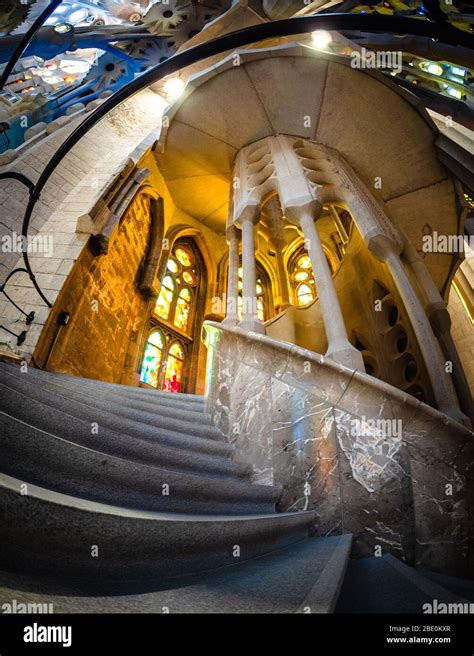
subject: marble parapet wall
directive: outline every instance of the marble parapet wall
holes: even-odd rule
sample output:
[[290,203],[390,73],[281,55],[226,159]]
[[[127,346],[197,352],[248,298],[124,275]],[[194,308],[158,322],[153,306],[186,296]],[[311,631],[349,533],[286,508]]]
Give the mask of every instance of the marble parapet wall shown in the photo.
[[253,464],[255,482],[283,486],[277,509],[281,511],[316,510],[315,532],[319,535],[354,533],[356,556],[368,556],[391,553],[411,564],[460,576],[472,576],[474,572],[473,542],[474,526],[474,436],[468,429],[411,396],[369,375],[343,367],[311,351],[266,336],[206,321],[203,331],[208,350],[208,404],[215,422],[235,448],[235,457]]

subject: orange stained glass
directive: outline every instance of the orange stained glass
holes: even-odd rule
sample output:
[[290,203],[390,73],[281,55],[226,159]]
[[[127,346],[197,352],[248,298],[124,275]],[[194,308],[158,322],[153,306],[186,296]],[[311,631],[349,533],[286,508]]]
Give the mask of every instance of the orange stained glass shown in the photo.
[[184,350],[182,346],[179,342],[174,342],[172,346],[170,347],[166,364],[163,389],[167,391],[174,392],[179,392],[181,388],[182,376],[184,361]]
[[192,262],[190,254],[185,250],[181,248],[177,248],[174,253],[174,254],[176,258],[180,263],[183,267],[187,267],[191,266]]
[[195,279],[192,273],[188,271],[184,271],[183,274],[183,278],[186,283],[192,285],[195,283]]
[[180,292],[177,300],[175,314],[174,325],[182,329],[182,330],[186,330],[188,324],[190,309],[191,294],[188,288],[183,288]]
[[164,319],[168,319],[173,298],[174,288],[174,284],[173,280],[170,276],[166,276],[163,281],[158,299],[156,303],[155,309],[155,313],[160,317]]

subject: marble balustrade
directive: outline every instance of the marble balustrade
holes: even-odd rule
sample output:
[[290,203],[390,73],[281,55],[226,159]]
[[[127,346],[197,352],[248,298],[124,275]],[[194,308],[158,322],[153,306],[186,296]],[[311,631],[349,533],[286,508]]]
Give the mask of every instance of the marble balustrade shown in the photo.
[[315,508],[317,514],[316,533],[322,535],[352,532],[355,536],[355,554],[367,556],[390,552],[412,564],[458,575],[472,576],[474,568],[473,544],[474,508],[474,438],[470,431],[447,416],[389,385],[359,371],[353,371],[315,353],[265,336],[207,321],[203,331],[208,350],[208,404],[214,420],[225,436],[235,447],[235,457],[253,464],[256,483],[282,485],[278,511],[298,511]]

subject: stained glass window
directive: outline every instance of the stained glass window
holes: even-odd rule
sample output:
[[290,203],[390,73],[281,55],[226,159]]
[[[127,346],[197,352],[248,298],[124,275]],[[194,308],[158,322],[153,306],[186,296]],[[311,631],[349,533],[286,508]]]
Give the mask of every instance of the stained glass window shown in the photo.
[[174,320],[174,325],[182,329],[182,330],[186,330],[188,325],[189,315],[190,311],[191,293],[189,289],[185,287],[180,290],[176,305],[175,315]]
[[154,327],[146,343],[140,373],[140,383],[171,392],[180,392],[194,385],[193,372],[188,378],[187,365],[199,346],[199,342],[194,343],[195,326],[202,316],[203,309],[198,303],[200,286],[206,279],[200,277],[205,273],[202,260],[196,247],[186,239],[180,239],[172,248],[166,261],[166,268],[161,283],[160,291],[152,313],[151,323]]
[[166,268],[152,316],[152,324],[156,326],[146,343],[140,373],[140,383],[171,392],[181,392],[186,380],[186,364],[193,351],[193,343],[194,323],[199,317],[196,306],[201,270],[197,253],[192,246],[180,241],[173,248],[166,263]]
[[174,248],[173,252],[167,263],[167,272],[162,282],[160,293],[155,308],[155,316],[168,321],[181,330],[188,331],[194,294],[193,289],[197,284],[197,272],[194,255],[187,248],[180,246]]
[[182,344],[179,342],[174,342],[169,349],[165,371],[163,389],[172,392],[180,392],[182,377],[184,361],[184,350]]
[[156,303],[155,310],[156,315],[164,319],[168,319],[173,299],[175,287],[173,279],[169,274],[163,280],[158,299]]
[[167,266],[167,268],[170,272],[175,273],[178,271],[178,265],[175,260],[174,261],[171,257],[168,261]]
[[303,306],[308,304],[313,301],[315,297],[313,293],[313,289],[309,285],[305,283],[301,283],[297,288],[297,295],[298,305]]
[[161,331],[155,330],[149,337],[146,344],[140,375],[140,381],[154,387],[158,386],[160,367],[165,343]]
[[175,256],[180,263],[183,267],[187,267],[191,266],[192,262],[191,256],[190,255],[188,251],[183,249],[184,248],[176,248],[175,252]]
[[310,257],[304,250],[300,249],[295,257],[290,260],[290,278],[294,292],[296,305],[301,306],[306,306],[316,299],[317,293]]

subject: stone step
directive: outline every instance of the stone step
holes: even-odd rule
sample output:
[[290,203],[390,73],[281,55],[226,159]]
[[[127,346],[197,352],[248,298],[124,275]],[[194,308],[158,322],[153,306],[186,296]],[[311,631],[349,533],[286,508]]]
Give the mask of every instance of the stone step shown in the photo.
[[340,594],[336,608],[336,613],[377,613],[390,614],[394,613],[421,614],[429,610],[426,604],[431,605],[435,603],[470,603],[459,595],[425,577],[422,572],[410,567],[397,558],[387,554],[382,557],[374,557],[350,560]]
[[252,466],[232,460],[227,456],[213,455],[179,446],[168,447],[155,439],[151,440],[128,435],[100,425],[97,433],[92,431],[91,422],[79,419],[58,409],[34,399],[33,396],[40,397],[45,394],[41,389],[27,395],[22,393],[26,391],[22,386],[20,391],[7,385],[0,384],[0,393],[3,411],[13,417],[66,440],[104,453],[148,464],[156,465],[169,469],[188,472],[204,472],[210,476],[224,476],[244,478],[251,478]]
[[22,491],[22,481],[0,473],[0,512],[2,519],[2,548],[0,552],[0,570],[60,577],[74,577],[77,582],[110,580],[129,581],[144,581],[191,573],[235,563],[237,558],[241,562],[295,542],[306,535],[314,519],[314,512],[289,513],[247,516],[170,514],[126,509],[69,496],[30,484],[25,495]]
[[[87,402],[87,397],[81,401],[79,398],[63,398],[60,388],[54,393],[44,384],[40,385],[31,379],[5,371],[0,371],[0,379],[5,386],[33,400],[40,402],[43,406],[42,421],[54,422],[56,417],[55,412],[58,412],[58,420],[62,418],[62,413],[76,418],[87,424],[86,430],[90,434],[92,425],[97,423],[100,435],[107,430],[148,441],[152,444],[161,444],[168,447],[184,449],[194,452],[212,455],[230,457],[233,452],[232,446],[225,442],[188,435],[184,433],[151,426],[143,422],[131,420],[118,416],[107,410],[91,407]],[[65,427],[66,431],[70,430],[72,437],[81,432],[79,424],[72,422],[69,427]],[[26,412],[29,405],[15,404]],[[39,422],[40,418],[36,417],[35,421]]]
[[[122,587],[99,588],[96,595],[79,594],[77,590],[60,583],[53,585],[40,579],[23,577],[5,572],[0,573],[0,603],[11,603],[13,598],[29,603],[50,603],[54,613],[163,613],[165,608],[170,613],[223,613],[227,614],[248,613],[292,613],[299,612],[321,580],[331,581],[331,586],[324,585],[316,607],[309,606],[304,612],[332,612],[345,569],[345,562],[350,552],[351,536],[344,535],[321,538],[304,538],[290,545],[253,559],[197,575],[181,577],[167,584],[150,581],[146,588],[132,594],[126,594]],[[22,590],[17,595],[14,590]]]
[[[160,414],[201,424],[211,424],[211,417],[205,410],[204,402],[198,404],[184,400],[172,402],[176,395],[167,392],[167,396],[151,394],[143,394],[143,388],[127,388],[123,386],[116,386],[104,382],[100,386],[89,384],[97,382],[86,379],[72,377],[30,368],[24,371],[17,367],[11,365],[2,368],[12,375],[17,375],[23,380],[40,381],[42,385],[46,385],[52,389],[60,388],[63,396],[68,397],[74,396],[78,392],[86,396],[95,398],[106,399],[112,403],[118,403],[132,409]],[[0,371],[2,367],[0,362]]]
[[[115,393],[122,398],[135,399],[144,401],[155,402],[158,404],[184,408],[190,411],[201,412],[205,412],[205,396],[182,393],[174,393],[157,390],[148,387],[132,386],[101,381],[93,379],[74,376],[58,372],[47,371],[41,370],[31,366],[26,369],[23,374],[59,382],[64,386],[81,384],[85,389],[92,390],[101,390],[111,393]],[[8,368],[16,370],[21,370],[20,366],[11,362],[4,362],[0,361],[0,368]]]
[[467,579],[451,576],[423,569],[418,572],[428,579],[440,585],[445,589],[469,601],[474,603],[474,579]]
[[34,483],[49,489],[86,499],[126,507],[167,512],[217,514],[261,514],[274,512],[276,501],[282,489],[276,487],[251,484],[238,479],[209,477],[204,474],[179,472],[110,455],[65,440],[0,412],[0,426],[2,437],[2,467],[3,471],[28,483]]
[[[82,387],[77,387],[75,383],[71,390],[57,379],[53,383],[45,371],[34,377],[44,390],[48,390],[54,395],[60,394],[66,403],[72,398],[83,402],[98,411],[105,410],[117,416],[134,421],[144,422],[148,425],[181,433],[217,440],[222,440],[222,435],[218,428],[212,425],[208,415],[202,415],[198,421],[194,418],[186,418],[184,412],[172,415],[167,413],[166,409],[162,409],[163,415],[158,408],[153,412],[131,408],[125,400],[108,398],[102,391],[84,392]],[[22,373],[18,367],[13,373],[22,381],[29,377],[30,373]]]

